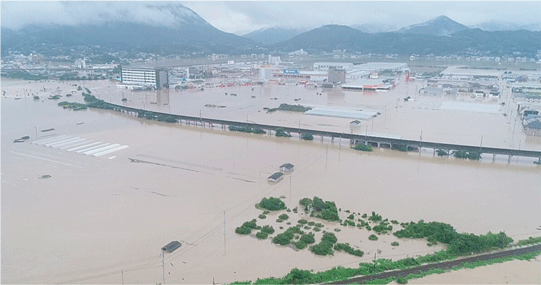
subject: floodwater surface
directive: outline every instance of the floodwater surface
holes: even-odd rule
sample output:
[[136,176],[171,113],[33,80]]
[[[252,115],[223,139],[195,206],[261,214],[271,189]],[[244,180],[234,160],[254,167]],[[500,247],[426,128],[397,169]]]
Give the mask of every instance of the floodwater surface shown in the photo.
[[[381,258],[399,258],[430,253],[442,249],[441,245],[430,247],[423,240],[399,240],[391,235],[384,235],[376,242],[368,241],[369,231],[343,227],[335,223],[325,222],[324,230],[342,229],[336,234],[340,242],[348,242],[364,251],[366,255],[361,258],[338,252],[332,257],[317,257],[307,250],[299,251],[275,245],[269,241],[235,234],[235,228],[259,215],[261,211],[253,206],[264,197],[283,197],[287,206],[293,209],[301,198],[317,196],[335,202],[343,219],[347,210],[362,214],[374,211],[386,218],[403,222],[423,220],[449,223],[459,231],[480,234],[503,231],[516,240],[541,235],[541,193],[539,168],[528,164],[483,163],[380,150],[367,154],[351,150],[347,141],[301,141],[297,138],[279,138],[146,121],[115,112],[96,110],[71,111],[56,106],[57,101],[2,98],[2,275],[4,283],[163,283],[163,269],[166,283],[220,283],[284,275],[293,268],[324,270],[340,265],[353,268],[361,261],[369,262],[375,253]],[[58,146],[47,146],[35,143],[61,136],[85,139],[89,141],[123,145],[127,148],[97,157]],[[275,185],[265,179],[286,162],[294,164],[296,170]],[[350,124],[344,119],[310,117],[306,124],[335,124],[346,130]],[[164,268],[160,255],[161,247],[174,240],[181,241],[183,247],[165,257]],[[171,108],[183,109],[182,104],[172,102],[184,96],[194,99],[207,93],[176,93],[170,91]],[[291,122],[299,114],[285,115],[278,112],[271,115],[275,122]],[[270,214],[265,220],[258,220],[258,225],[288,226],[276,222],[277,214]],[[32,137],[26,142],[13,144],[13,140],[26,135]],[[293,224],[304,216],[300,214],[288,213]],[[27,85],[14,84],[1,87],[12,91]],[[396,240],[401,243],[397,248],[389,245]],[[82,101],[81,95],[76,95],[72,101]]]

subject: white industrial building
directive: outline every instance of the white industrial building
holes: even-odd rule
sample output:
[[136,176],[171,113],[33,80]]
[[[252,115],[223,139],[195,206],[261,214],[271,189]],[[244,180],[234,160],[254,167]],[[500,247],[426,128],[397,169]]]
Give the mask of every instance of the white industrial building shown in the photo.
[[348,70],[352,69],[354,65],[353,63],[339,62],[317,62],[313,64],[313,69],[317,71],[326,71],[331,67],[339,69],[343,69]]
[[126,68],[122,67],[121,74],[121,80],[124,85],[128,85],[140,87],[151,87],[157,89],[169,88],[168,72],[166,69],[146,67],[132,67]]

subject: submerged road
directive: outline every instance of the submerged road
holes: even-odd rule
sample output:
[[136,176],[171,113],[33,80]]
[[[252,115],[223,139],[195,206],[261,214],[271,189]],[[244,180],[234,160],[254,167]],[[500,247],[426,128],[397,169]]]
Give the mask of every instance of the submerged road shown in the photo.
[[353,142],[376,143],[379,148],[380,144],[388,145],[390,149],[394,145],[404,145],[408,147],[439,149],[450,151],[477,151],[481,153],[497,155],[508,155],[510,160],[512,156],[518,156],[539,158],[539,163],[541,163],[541,151],[535,150],[513,149],[454,144],[403,139],[344,133],[310,129],[261,124],[250,122],[243,122],[209,118],[189,116],[146,110],[114,104],[110,104],[125,112],[135,114],[141,112],[152,113],[156,115],[170,116],[175,118],[180,123],[183,121],[202,125],[209,124],[209,126],[218,125],[257,128],[270,131],[275,131],[282,128],[285,132],[304,134],[310,134],[316,136],[335,138],[349,139]]
[[340,284],[361,283],[376,279],[385,279],[391,277],[401,277],[434,269],[448,269],[465,263],[488,260],[534,252],[537,251],[541,251],[541,244],[532,246],[487,254],[462,259],[443,262],[425,265],[403,270],[392,271],[368,276],[355,277],[348,280],[334,282],[326,284]]

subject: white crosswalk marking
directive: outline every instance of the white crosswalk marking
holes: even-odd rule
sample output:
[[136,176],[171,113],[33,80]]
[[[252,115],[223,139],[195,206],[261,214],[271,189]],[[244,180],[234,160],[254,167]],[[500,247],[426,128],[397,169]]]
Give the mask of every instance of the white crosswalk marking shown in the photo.
[[113,144],[111,145],[97,149],[84,152],[85,155],[89,155],[100,152],[110,149],[120,146],[119,144]]
[[70,149],[67,150],[70,151],[70,152],[74,150],[76,150],[87,147],[101,143],[102,142],[97,142],[93,143],[77,147]]
[[118,147],[102,152],[100,152],[92,155],[98,157],[104,155],[121,150],[129,147],[127,145],[123,145],[123,146]]
[[50,138],[39,140],[32,143],[39,145],[40,145],[51,142],[61,140],[61,139],[70,138],[70,136],[64,135],[62,135],[62,136]]
[[78,139],[80,138],[76,137],[74,138],[67,139],[65,140],[57,141],[50,143],[46,143],[45,146],[50,147],[54,146],[58,144],[63,144],[61,143],[70,142]]
[[37,145],[46,147],[50,147],[55,149],[64,150],[71,152],[78,153],[95,157],[98,157],[128,148],[128,146],[115,143],[96,142],[92,142],[92,140],[88,140],[85,138],[68,136],[67,134],[58,136],[46,138],[32,142],[30,143]]
[[72,140],[68,141],[60,142],[50,146],[56,148],[58,148],[67,145],[71,145],[75,143],[76,143],[87,140],[83,138],[79,138]]
[[58,149],[65,149],[70,148],[91,142],[92,141],[85,140],[87,139],[82,139],[81,141],[74,143],[63,146]]
[[105,143],[103,144],[89,148],[76,151],[76,153],[80,153],[82,152],[89,151],[89,150],[98,148],[111,144],[109,143]]

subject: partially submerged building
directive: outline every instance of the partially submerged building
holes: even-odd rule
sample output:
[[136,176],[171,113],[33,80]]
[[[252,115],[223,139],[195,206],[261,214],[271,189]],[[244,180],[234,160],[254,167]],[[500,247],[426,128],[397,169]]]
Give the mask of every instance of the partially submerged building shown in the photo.
[[286,163],[280,166],[280,170],[284,172],[290,172],[294,171],[294,165],[290,163]]
[[278,182],[283,179],[284,174],[281,172],[277,172],[268,177],[268,182],[270,182],[274,183]]

